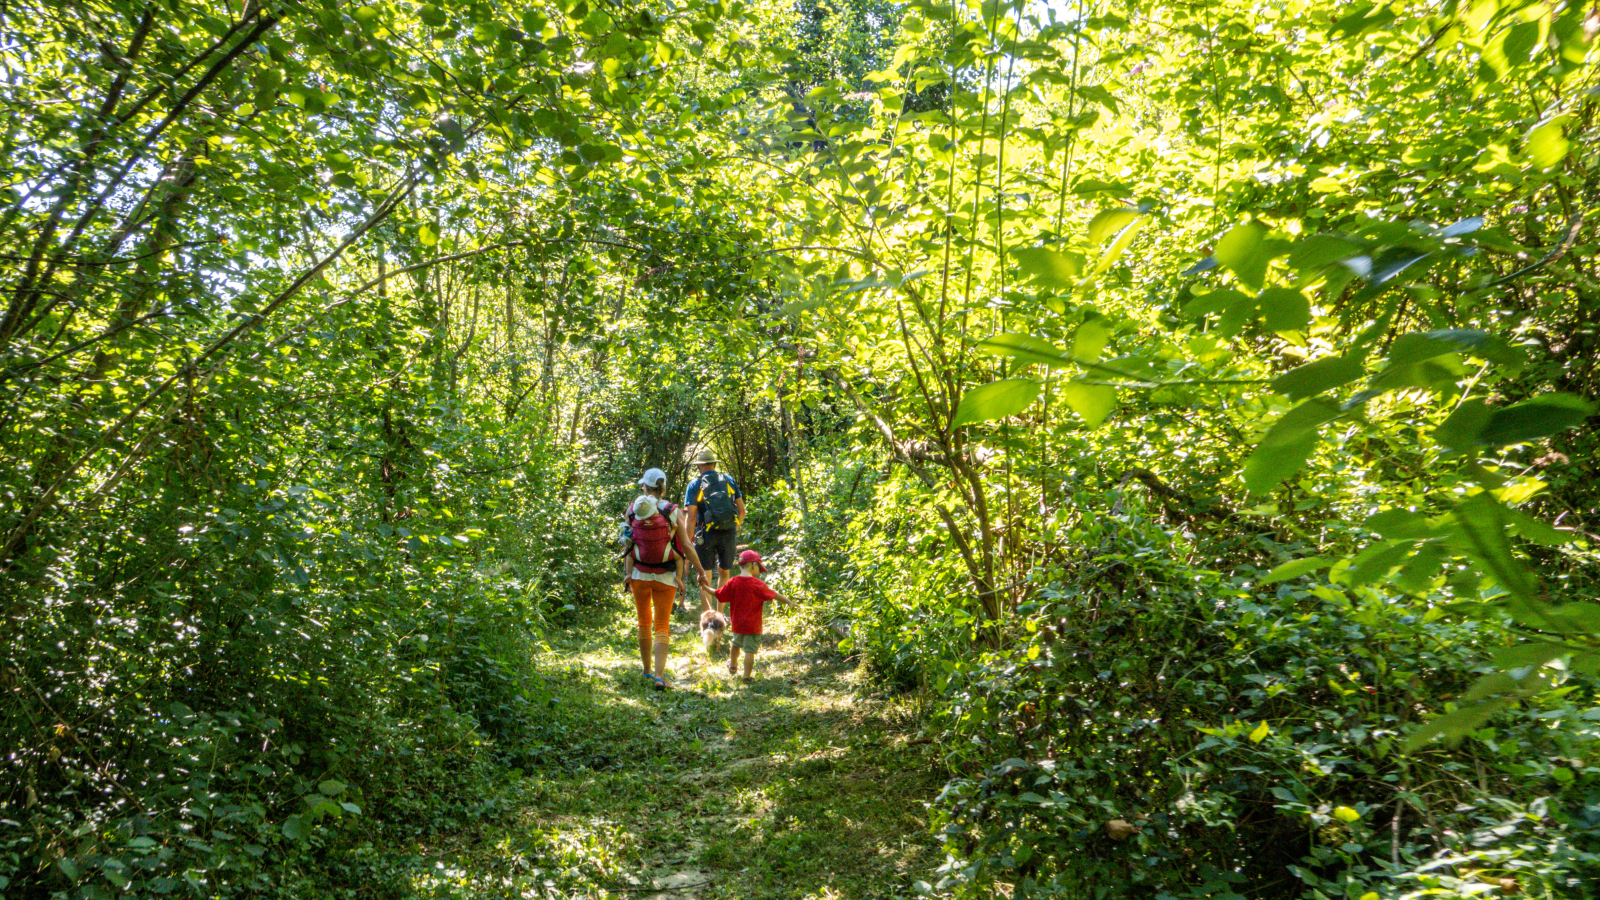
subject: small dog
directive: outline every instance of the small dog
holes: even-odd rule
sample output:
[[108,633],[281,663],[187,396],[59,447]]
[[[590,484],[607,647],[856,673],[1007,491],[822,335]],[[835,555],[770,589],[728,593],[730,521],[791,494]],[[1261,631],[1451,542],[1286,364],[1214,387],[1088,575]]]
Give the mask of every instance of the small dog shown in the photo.
[[724,615],[714,609],[706,609],[702,614],[700,620],[700,631],[705,648],[708,663],[710,662],[713,648],[719,644],[728,627],[728,621]]

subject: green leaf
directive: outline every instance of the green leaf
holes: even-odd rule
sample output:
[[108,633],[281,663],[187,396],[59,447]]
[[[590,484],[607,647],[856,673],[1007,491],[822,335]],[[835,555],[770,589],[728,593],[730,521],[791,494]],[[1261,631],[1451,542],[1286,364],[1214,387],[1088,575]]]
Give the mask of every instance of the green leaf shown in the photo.
[[1236,275],[1241,283],[1254,290],[1259,290],[1262,286],[1269,261],[1268,251],[1265,243],[1266,227],[1258,222],[1252,221],[1235,226],[1220,239],[1213,253],[1218,261]]
[[1360,377],[1364,372],[1364,352],[1354,351],[1343,355],[1323,358],[1298,367],[1280,376],[1272,382],[1272,389],[1293,399],[1301,399],[1348,383]]
[[1038,397],[1042,388],[1041,382],[1033,379],[1013,378],[998,381],[970,389],[963,394],[951,426],[956,427],[1016,415],[1032,404]]
[[1521,354],[1497,336],[1483,331],[1464,329],[1448,329],[1419,333],[1409,333],[1396,338],[1387,359],[1390,366],[1408,365],[1453,352],[1461,352],[1506,365],[1515,365],[1521,362]]
[[1434,536],[1435,530],[1429,523],[1428,517],[1423,513],[1402,509],[1389,509],[1369,516],[1364,523],[1364,527],[1378,534],[1385,539],[1415,539]]
[[1369,388],[1378,393],[1409,387],[1420,388],[1443,394],[1454,394],[1459,390],[1459,382],[1466,376],[1466,369],[1458,354],[1451,353],[1417,363],[1387,367],[1370,381]]
[[1289,561],[1275,567],[1265,576],[1260,580],[1259,585],[1265,585],[1276,583],[1298,577],[1328,567],[1331,563],[1328,559],[1318,556],[1314,556]]
[[301,815],[291,815],[286,819],[281,828],[282,835],[291,841],[298,842],[305,840],[308,834],[308,830],[305,822]]
[[1520,537],[1545,546],[1559,546],[1578,539],[1577,533],[1560,531],[1548,523],[1533,517],[1514,508],[1507,508],[1508,523],[1513,532]]
[[330,796],[335,796],[341,793],[347,788],[346,784],[334,779],[327,779],[318,784],[318,789],[320,793]]
[[1110,338],[1111,330],[1105,319],[1097,317],[1084,322],[1079,326],[1074,335],[1072,355],[1075,359],[1092,363],[1101,356]]
[[1136,236],[1149,221],[1142,215],[1123,229],[1097,262],[1090,274],[1097,275],[1106,271],[1127,249]]
[[1271,734],[1271,729],[1268,722],[1263,721],[1248,735],[1250,742],[1258,744]]
[[1494,715],[1508,707],[1511,701],[1503,697],[1471,704],[1436,717],[1409,736],[1401,747],[1404,752],[1412,752],[1424,746],[1436,738],[1443,737],[1448,745],[1453,745],[1477,729]]
[[1316,270],[1366,252],[1363,245],[1349,239],[1333,234],[1318,234],[1301,239],[1290,252],[1288,259],[1290,266],[1298,270]]
[[425,247],[434,247],[438,242],[438,233],[430,224],[421,224],[418,229],[418,237],[421,244]]
[[1563,136],[1562,125],[1566,115],[1559,115],[1540,123],[1530,130],[1526,138],[1526,147],[1529,158],[1539,170],[1549,170],[1560,164],[1570,152],[1571,142]]
[[1433,439],[1445,448],[1458,451],[1466,451],[1480,442],[1482,432],[1489,420],[1491,413],[1485,402],[1479,398],[1462,402],[1433,432]]
[[1547,621],[1552,622],[1551,629],[1563,633],[1578,635],[1600,635],[1600,603],[1586,602],[1571,602],[1549,609],[1547,615]]
[[1091,220],[1088,230],[1088,241],[1091,246],[1097,246],[1109,237],[1123,229],[1143,215],[1138,209],[1131,207],[1120,207],[1101,211]]
[[1304,402],[1287,413],[1272,426],[1246,462],[1244,476],[1247,487],[1253,492],[1263,492],[1290,477],[1300,469],[1315,447],[1320,426],[1340,415],[1338,408],[1322,400],[1312,399]]
[[1071,190],[1076,195],[1085,197],[1101,193],[1108,193],[1114,196],[1129,196],[1133,193],[1128,186],[1121,183],[1092,179],[1083,179],[1076,182]]
[[1351,588],[1359,587],[1378,582],[1403,563],[1413,548],[1409,540],[1396,543],[1374,545],[1363,551],[1354,558],[1350,567],[1344,574],[1344,582]]
[[1439,542],[1429,542],[1423,544],[1392,579],[1392,583],[1402,591],[1413,594],[1422,593],[1439,573],[1442,565],[1451,554],[1449,550]]
[[1240,292],[1229,287],[1198,295],[1183,306],[1182,312],[1185,317],[1198,318],[1204,315],[1222,312],[1231,308],[1237,303],[1243,302],[1254,309],[1254,300]]
[[1033,336],[1014,333],[1002,333],[975,344],[975,350],[986,355],[1014,358],[1022,362],[1058,367],[1064,367],[1074,364],[1073,357],[1047,341]]
[[1537,43],[1540,30],[1540,23],[1536,21],[1523,21],[1506,30],[1501,43],[1501,49],[1506,60],[1511,66],[1524,65],[1529,62],[1530,52]]
[[1509,592],[1512,601],[1508,605],[1508,612],[1521,624],[1538,627],[1546,624],[1544,605],[1537,599],[1537,581],[1515,556],[1507,538],[1505,508],[1485,492],[1471,496],[1451,510],[1475,555],[1499,585]]
[[1301,330],[1311,323],[1311,315],[1309,301],[1300,291],[1286,287],[1272,287],[1264,290],[1257,297],[1258,304],[1264,315],[1264,324],[1267,331],[1277,332]]
[[1093,385],[1068,381],[1059,386],[1060,394],[1069,407],[1081,417],[1089,428],[1098,428],[1116,406],[1117,399],[1115,389],[1107,385]]
[[1571,649],[1562,644],[1546,642],[1529,642],[1506,648],[1497,649],[1491,653],[1490,657],[1494,664],[1503,670],[1542,666],[1571,652]]
[[1593,404],[1570,394],[1551,393],[1512,406],[1492,410],[1479,436],[1479,440],[1491,446],[1501,446],[1532,441],[1555,434],[1581,423],[1594,411]]
[[1037,283],[1050,287],[1061,288],[1075,287],[1082,272],[1082,260],[1079,256],[1048,248],[1032,248],[1020,248],[1012,251],[1012,256],[1016,259],[1018,268]]

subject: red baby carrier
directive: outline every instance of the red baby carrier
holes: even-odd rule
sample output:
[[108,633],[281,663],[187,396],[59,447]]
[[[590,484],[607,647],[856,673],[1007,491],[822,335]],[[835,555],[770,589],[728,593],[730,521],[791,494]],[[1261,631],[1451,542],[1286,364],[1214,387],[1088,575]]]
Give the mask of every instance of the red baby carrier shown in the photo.
[[676,571],[676,561],[685,556],[676,538],[675,529],[671,526],[668,517],[675,507],[669,503],[663,503],[655,514],[642,520],[633,518],[631,508],[629,513],[633,546],[633,555],[635,566],[649,572],[656,573]]

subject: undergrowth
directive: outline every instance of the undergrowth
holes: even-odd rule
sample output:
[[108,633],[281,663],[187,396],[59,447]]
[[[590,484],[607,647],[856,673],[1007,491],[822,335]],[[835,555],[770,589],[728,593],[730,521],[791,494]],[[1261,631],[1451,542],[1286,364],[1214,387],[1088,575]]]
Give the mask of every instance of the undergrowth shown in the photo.
[[1489,891],[1553,898],[1589,897],[1600,878],[1600,843],[1592,826],[1600,817],[1600,714],[1591,687],[1572,680],[1487,723],[1456,748],[1437,745],[1406,755],[1399,745],[1430,714],[1466,697],[1474,676],[1510,638],[1504,628],[1370,589],[1305,577],[1261,586],[1275,547],[1270,537],[1209,539],[1186,528],[1166,528],[1137,509],[1073,522],[1073,542],[1059,564],[1034,570],[1034,596],[1001,631],[988,631],[959,606],[942,603],[941,579],[954,579],[953,566],[894,567],[903,546],[937,559],[937,528],[916,526],[900,506],[914,501],[891,481],[879,493],[879,509],[898,509],[892,517],[863,512],[852,525],[861,550],[853,566],[839,572],[834,614],[854,619],[851,647],[878,685],[923,691],[953,776],[934,805],[947,860],[924,888],[936,895],[986,896],[998,887],[1016,897],[1351,898],[1466,897]]

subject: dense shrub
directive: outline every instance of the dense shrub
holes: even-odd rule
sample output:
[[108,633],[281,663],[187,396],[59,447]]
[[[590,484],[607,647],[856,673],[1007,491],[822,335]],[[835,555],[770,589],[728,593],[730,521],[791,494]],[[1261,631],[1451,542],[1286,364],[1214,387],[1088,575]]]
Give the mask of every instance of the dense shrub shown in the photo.
[[940,887],[981,896],[994,881],[1013,883],[1018,897],[1401,897],[1427,887],[1472,894],[1473,881],[1539,896],[1583,897],[1600,872],[1591,831],[1600,779],[1593,698],[1575,684],[1479,731],[1462,748],[1403,755],[1398,744],[1418,718],[1468,687],[1471,667],[1505,639],[1502,630],[1369,593],[1349,594],[1318,583],[1255,588],[1247,566],[1226,575],[1186,565],[1188,546],[1138,517],[1101,523],[1095,573],[1114,563],[1117,576],[1055,582],[1019,612],[1025,636],[999,651],[979,654],[941,678],[941,722],[957,773],[938,802],[949,857]]

